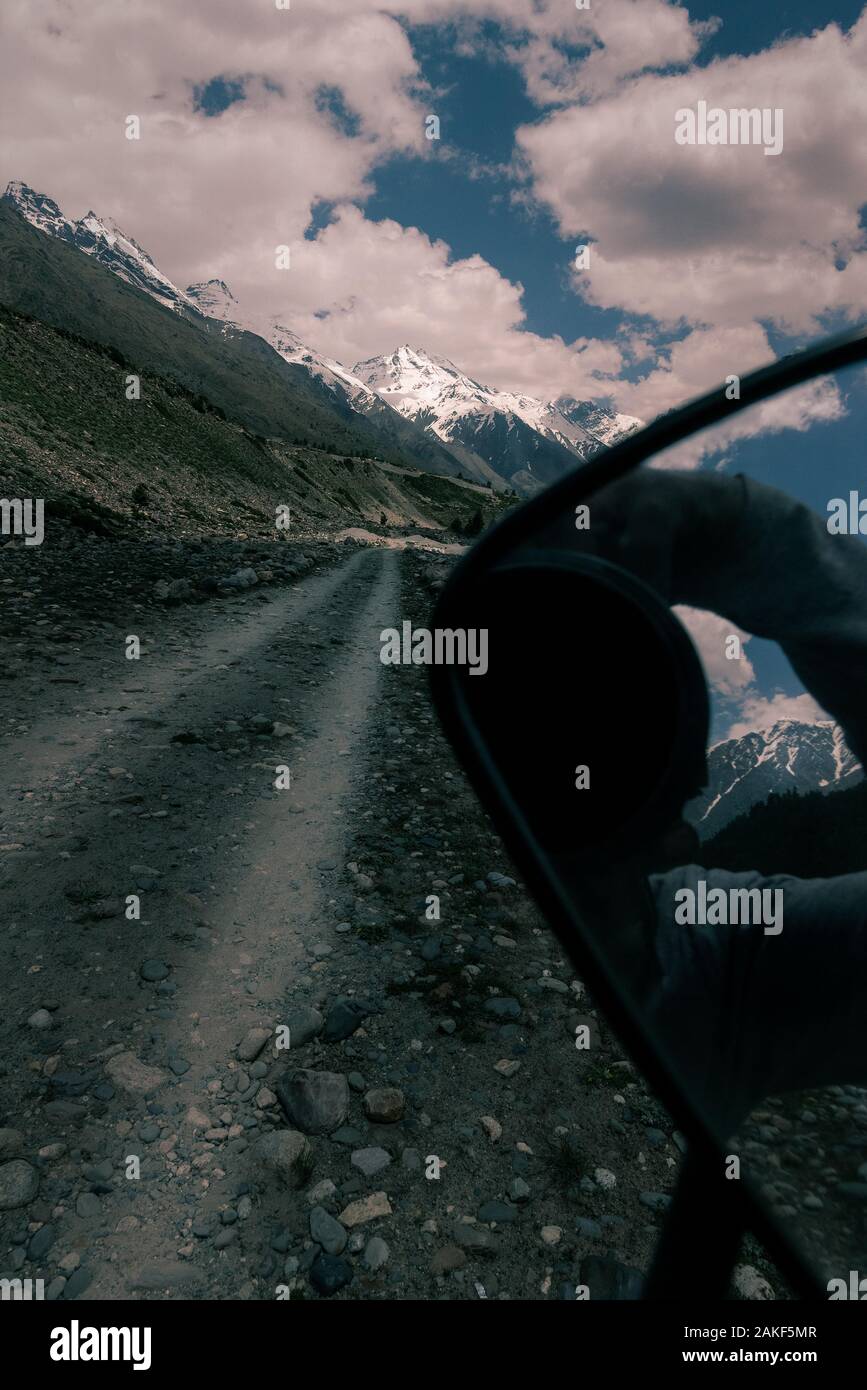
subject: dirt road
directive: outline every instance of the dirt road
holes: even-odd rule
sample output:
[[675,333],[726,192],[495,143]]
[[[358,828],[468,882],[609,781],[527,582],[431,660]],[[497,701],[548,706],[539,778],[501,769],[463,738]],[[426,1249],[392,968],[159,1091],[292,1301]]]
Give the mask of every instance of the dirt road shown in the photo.
[[[2,1018],[3,1112],[0,1134],[0,1270],[9,1277],[44,1278],[50,1298],[574,1298],[581,1281],[595,1280],[596,1297],[625,1286],[646,1263],[679,1161],[678,1138],[625,1059],[527,899],[434,723],[423,670],[381,666],[379,631],[427,612],[429,569],[447,562],[389,550],[320,548],[315,568],[286,588],[263,586],[198,605],[160,609],[121,600],[46,670],[37,662],[2,690],[0,885],[6,988]],[[595,1047],[577,1053],[573,1030],[589,1018]],[[291,1153],[274,1136],[304,1130]],[[140,658],[128,660],[129,637],[140,638]]]

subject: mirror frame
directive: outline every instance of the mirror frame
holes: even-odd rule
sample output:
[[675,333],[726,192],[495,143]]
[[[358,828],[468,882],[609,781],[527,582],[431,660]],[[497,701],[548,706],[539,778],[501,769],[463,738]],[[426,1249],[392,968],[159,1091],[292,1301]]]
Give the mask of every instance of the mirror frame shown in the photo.
[[[681,1169],[711,1173],[716,1163],[722,1176],[721,1143],[698,1111],[622,993],[563,888],[550,855],[538,841],[502,777],[469,713],[457,667],[431,665],[429,672],[433,701],[442,725],[475,790],[566,955],[660,1101],[664,1104],[689,1142],[689,1155]],[[431,621],[435,628],[459,627],[460,607],[479,579],[549,523],[555,522],[604,486],[622,478],[662,451],[756,404],[817,377],[867,361],[867,324],[783,358],[740,378],[740,398],[728,400],[724,385],[662,416],[638,432],[599,454],[508,514],[478,540],[456,566],[435,602]],[[724,1199],[727,1211],[736,1212],[744,1228],[754,1231],[794,1290],[809,1301],[826,1301],[828,1292],[799,1249],[744,1182],[734,1193],[728,1181],[720,1192],[707,1194],[712,1202]],[[657,1241],[654,1259],[664,1244],[668,1227],[664,1225]],[[679,1186],[671,1211],[673,1217],[682,1191]]]

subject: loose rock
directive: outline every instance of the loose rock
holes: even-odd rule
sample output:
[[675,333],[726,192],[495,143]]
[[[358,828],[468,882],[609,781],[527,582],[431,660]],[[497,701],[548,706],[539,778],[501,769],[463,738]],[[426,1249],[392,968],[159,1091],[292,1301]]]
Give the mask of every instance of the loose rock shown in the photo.
[[276,1086],[277,1095],[288,1117],[305,1134],[319,1134],[331,1132],[339,1127],[347,1116],[349,1104],[349,1088],[345,1075],[328,1072],[319,1072],[303,1069],[281,1077]]
[[307,1181],[312,1160],[312,1150],[304,1134],[289,1130],[283,1130],[263,1135],[254,1146],[254,1157],[264,1168],[272,1173],[284,1184],[292,1188],[300,1187]]

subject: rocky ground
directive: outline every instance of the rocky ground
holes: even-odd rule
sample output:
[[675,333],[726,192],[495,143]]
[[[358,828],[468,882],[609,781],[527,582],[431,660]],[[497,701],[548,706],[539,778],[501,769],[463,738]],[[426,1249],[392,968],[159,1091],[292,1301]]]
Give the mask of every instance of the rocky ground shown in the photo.
[[[447,561],[381,548],[287,542],[133,542],[71,532],[53,546],[3,548],[0,897],[6,989],[0,1031],[0,1275],[44,1279],[49,1299],[574,1299],[581,1284],[596,1298],[628,1295],[647,1266],[676,1179],[683,1142],[626,1058],[522,888],[433,719],[423,668],[381,666],[379,631],[406,618],[422,622]],[[752,1244],[735,1281],[738,1297],[769,1297],[772,1271]],[[590,1024],[592,1048],[576,1051],[575,1027]]]

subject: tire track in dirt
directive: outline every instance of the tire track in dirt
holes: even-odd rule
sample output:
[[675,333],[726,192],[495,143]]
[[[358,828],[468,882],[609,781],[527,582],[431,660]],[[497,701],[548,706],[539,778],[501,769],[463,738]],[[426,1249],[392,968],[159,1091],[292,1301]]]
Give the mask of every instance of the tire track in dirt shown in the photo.
[[[126,922],[121,909],[90,923],[86,895],[82,922],[57,925],[68,864],[41,866],[34,885],[34,861],[21,856],[2,897],[22,892],[10,930],[12,945],[6,1055],[12,1062],[4,1122],[25,1131],[27,1152],[53,1142],[67,1145],[55,1164],[43,1164],[41,1219],[59,1221],[67,1254],[79,1251],[92,1279],[84,1297],[130,1297],[127,1276],[144,1260],[172,1257],[203,1192],[223,1200],[226,1185],[202,1172],[222,1145],[185,1129],[182,1144],[175,1135],[191,1103],[208,1104],[208,1089],[249,1024],[291,984],[291,970],[300,970],[326,887],[316,865],[342,853],[345,800],[361,766],[360,748],[380,672],[378,634],[394,603],[396,559],[383,551],[366,551],[235,624],[207,629],[178,672],[168,654],[152,670],[127,719],[172,720],[182,711],[183,723],[208,724],[272,707],[265,721],[284,718],[287,702],[297,723],[288,738],[292,790],[273,790],[276,740],[266,733],[240,757],[215,743],[212,727],[193,747],[134,742],[127,731],[107,739],[82,715],[65,716],[82,740],[58,765],[48,726],[44,757],[55,783],[17,806],[18,824],[30,822],[36,859],[41,861],[40,816],[58,795],[57,780],[81,753],[121,760],[139,803],[113,824],[111,799],[81,790],[85,847],[73,857],[83,893],[141,891],[142,921]],[[106,1085],[104,1066],[112,1054],[130,1051],[165,1072],[167,1088],[132,1099]],[[169,956],[170,980],[143,985],[137,967],[148,956]],[[22,1027],[28,1012],[49,1003],[53,1028],[35,1033]],[[122,1165],[130,1152],[141,1157],[142,1181],[126,1181]],[[233,1296],[237,1269],[224,1289],[206,1274],[210,1297]],[[146,868],[157,860],[154,878],[131,882],[130,863]],[[155,796],[167,797],[170,811],[151,812]],[[19,773],[6,762],[4,796]],[[80,1197],[96,1185],[99,1211]],[[85,1178],[101,1162],[108,1177]],[[231,1158],[247,1148],[240,1138]]]

